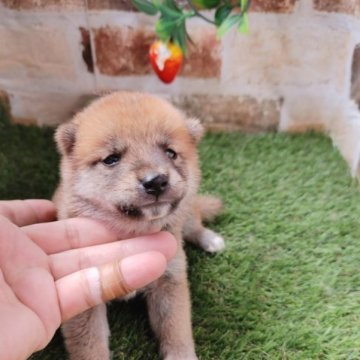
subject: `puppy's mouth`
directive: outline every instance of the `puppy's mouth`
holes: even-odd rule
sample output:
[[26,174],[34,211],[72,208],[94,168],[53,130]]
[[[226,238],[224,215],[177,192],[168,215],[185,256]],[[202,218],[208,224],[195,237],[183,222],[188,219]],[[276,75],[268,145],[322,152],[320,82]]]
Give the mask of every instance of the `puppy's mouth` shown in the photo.
[[169,215],[176,210],[179,204],[180,200],[178,200],[173,202],[157,201],[151,203],[147,203],[142,205],[118,205],[117,209],[124,215],[135,220],[144,220],[151,221],[160,219],[165,217]]

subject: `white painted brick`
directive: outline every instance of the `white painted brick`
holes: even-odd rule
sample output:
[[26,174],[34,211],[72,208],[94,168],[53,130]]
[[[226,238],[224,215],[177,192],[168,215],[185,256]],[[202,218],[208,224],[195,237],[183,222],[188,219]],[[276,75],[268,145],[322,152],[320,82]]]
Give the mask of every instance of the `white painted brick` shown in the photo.
[[281,118],[279,126],[279,131],[286,132],[302,132],[310,130],[323,130],[327,128],[327,124],[331,121],[333,116],[336,117],[339,111],[339,105],[335,105],[336,95],[335,94],[329,95],[325,92],[321,93],[313,91],[298,91],[289,93],[284,99],[281,112]]
[[11,27],[4,26],[0,26],[0,77],[15,77],[20,75],[33,79],[46,77],[47,78],[64,78],[71,79],[75,74],[73,63],[69,53],[69,48],[63,32],[59,29],[48,27],[50,26],[39,25],[31,27],[24,27],[20,25]]
[[339,92],[343,92],[347,83],[345,79],[346,69],[351,51],[352,42],[351,31],[339,26],[329,26],[321,22],[317,22],[316,17],[302,16],[298,14],[286,15],[275,15],[253,14],[250,18],[251,30],[248,35],[231,34],[224,40],[225,54],[223,61],[223,83],[227,86],[232,83],[237,83],[242,87],[254,86],[281,91],[283,86],[304,87],[314,84],[326,84]]
[[95,79],[94,74],[89,72],[82,56],[82,38],[80,28],[87,28],[87,20],[85,11],[57,12],[21,11],[9,10],[0,6],[0,88],[11,90],[55,92],[73,93],[77,94],[93,92],[95,88]]
[[28,120],[39,125],[56,125],[70,119],[75,113],[77,111],[81,110],[92,98],[91,96],[59,93],[43,92],[26,92],[17,91],[13,92],[9,92],[10,104],[12,117],[19,120],[24,119]]

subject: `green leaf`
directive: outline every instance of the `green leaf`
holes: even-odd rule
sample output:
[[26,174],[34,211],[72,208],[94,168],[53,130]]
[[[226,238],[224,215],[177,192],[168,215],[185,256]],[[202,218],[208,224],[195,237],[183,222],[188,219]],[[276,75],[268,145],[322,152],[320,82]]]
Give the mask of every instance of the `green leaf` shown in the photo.
[[235,25],[240,22],[241,18],[241,15],[237,14],[233,15],[232,15],[224,20],[217,30],[217,36],[220,37],[221,37],[226,33]]
[[229,15],[231,13],[232,7],[232,6],[226,4],[221,6],[216,10],[215,15],[215,20],[216,26],[220,26],[223,22]]
[[168,41],[170,40],[172,36],[174,31],[178,25],[178,21],[165,18],[160,18],[157,22],[155,28],[155,30],[159,38],[163,41]]
[[175,0],[163,0],[162,3],[164,5],[169,8],[173,10],[181,13],[181,9],[178,6]]
[[185,21],[183,21],[180,26],[177,26],[174,30],[173,36],[174,38],[174,42],[181,48],[184,55],[187,56],[187,35]]
[[171,18],[180,18],[184,16],[185,15],[181,12],[183,11],[176,10],[166,5],[162,4],[161,3],[158,7],[162,15]]
[[238,27],[238,31],[241,33],[246,34],[249,32],[249,27],[248,14],[246,13],[244,13],[240,21],[240,23]]
[[156,15],[158,11],[158,10],[155,5],[151,2],[147,0],[132,0],[132,4],[140,11],[145,13],[149,15]]
[[203,4],[206,9],[212,9],[218,7],[220,3],[220,0],[202,0]]
[[248,1],[249,0],[240,0],[240,6],[242,13],[245,8],[246,10],[246,8]]

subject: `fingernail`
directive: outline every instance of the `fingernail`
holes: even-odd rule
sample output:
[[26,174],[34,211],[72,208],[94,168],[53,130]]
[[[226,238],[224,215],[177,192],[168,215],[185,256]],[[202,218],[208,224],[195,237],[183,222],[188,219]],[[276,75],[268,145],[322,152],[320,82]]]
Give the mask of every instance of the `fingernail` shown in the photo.
[[167,264],[166,258],[161,252],[148,252],[128,257],[122,260],[120,264],[120,269],[127,286],[135,290],[143,287],[147,285],[157,279],[165,272]]

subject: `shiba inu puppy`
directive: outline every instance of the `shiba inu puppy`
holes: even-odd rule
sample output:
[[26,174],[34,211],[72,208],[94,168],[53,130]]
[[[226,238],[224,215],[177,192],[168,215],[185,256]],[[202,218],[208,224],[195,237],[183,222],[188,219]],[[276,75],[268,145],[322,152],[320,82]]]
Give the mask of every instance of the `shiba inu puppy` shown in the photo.
[[[96,101],[74,117],[71,121],[60,126],[57,130],[55,137],[61,157],[61,180],[54,197],[60,218],[84,216],[100,220],[119,233],[124,238],[166,230],[174,234],[178,242],[177,254],[169,263],[165,275],[143,290],[146,296],[151,325],[160,343],[160,351],[163,358],[170,360],[192,360],[196,358],[192,334],[190,301],[186,271],[186,260],[182,245],[183,237],[210,252],[221,250],[225,244],[220,236],[202,226],[202,219],[210,219],[218,213],[221,207],[220,199],[196,195],[200,179],[196,146],[204,131],[198,120],[185,118],[184,114],[162,99],[139,93],[117,92]],[[66,346],[72,360],[109,360],[108,338],[109,334],[105,305],[100,305],[66,322],[63,328]]]

